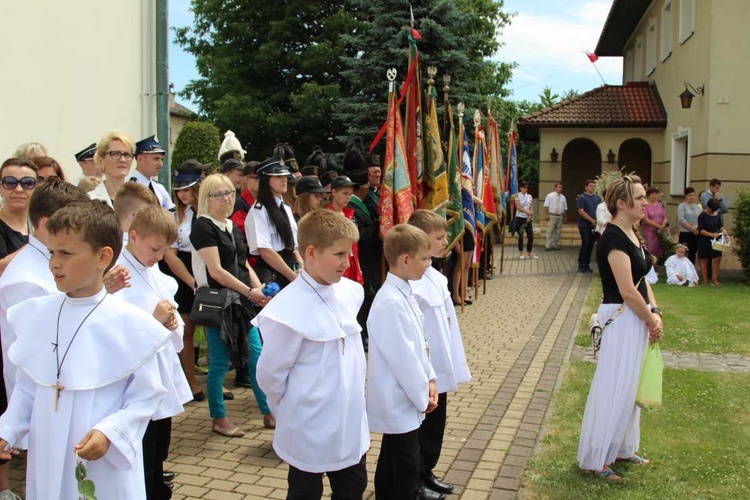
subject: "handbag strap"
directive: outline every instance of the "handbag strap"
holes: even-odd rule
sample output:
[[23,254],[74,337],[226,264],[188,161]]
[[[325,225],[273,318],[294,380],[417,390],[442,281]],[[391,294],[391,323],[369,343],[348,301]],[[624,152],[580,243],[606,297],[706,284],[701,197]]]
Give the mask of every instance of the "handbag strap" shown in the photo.
[[[607,327],[624,311],[625,307],[624,303],[619,306],[602,327],[602,334]],[[642,281],[644,280],[645,276],[642,276],[636,284],[635,287],[637,289]]]

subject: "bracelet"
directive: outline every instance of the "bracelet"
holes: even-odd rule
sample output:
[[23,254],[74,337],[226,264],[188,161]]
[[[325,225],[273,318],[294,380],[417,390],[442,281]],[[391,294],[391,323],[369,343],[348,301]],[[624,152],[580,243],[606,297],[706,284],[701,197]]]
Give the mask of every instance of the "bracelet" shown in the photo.
[[651,311],[651,313],[659,315],[661,318],[662,316],[662,311],[657,307],[652,307],[650,311]]
[[248,287],[248,291],[247,298],[248,300],[252,301],[252,299],[253,289],[250,287]]

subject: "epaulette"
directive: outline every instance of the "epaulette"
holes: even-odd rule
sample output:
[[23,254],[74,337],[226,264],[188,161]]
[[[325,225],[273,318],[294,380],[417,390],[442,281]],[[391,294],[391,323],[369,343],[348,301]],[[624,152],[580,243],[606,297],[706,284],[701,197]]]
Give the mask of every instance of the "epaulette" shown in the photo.
[[260,202],[256,202],[254,206],[252,207],[255,209],[260,209],[262,208],[262,204]]

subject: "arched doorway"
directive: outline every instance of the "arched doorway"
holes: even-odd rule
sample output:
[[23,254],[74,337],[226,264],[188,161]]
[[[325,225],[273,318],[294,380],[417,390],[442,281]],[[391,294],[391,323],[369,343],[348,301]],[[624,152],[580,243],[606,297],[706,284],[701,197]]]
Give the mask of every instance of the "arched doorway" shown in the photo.
[[584,138],[578,138],[569,142],[564,148],[562,158],[562,181],[568,204],[568,210],[567,214],[569,220],[577,220],[576,198],[584,189],[586,180],[594,178],[601,173],[602,163],[600,148],[592,141]]
[[652,158],[650,145],[642,139],[636,138],[632,138],[623,142],[619,148],[618,159],[618,167],[628,173],[633,172],[640,177],[645,184],[652,185]]

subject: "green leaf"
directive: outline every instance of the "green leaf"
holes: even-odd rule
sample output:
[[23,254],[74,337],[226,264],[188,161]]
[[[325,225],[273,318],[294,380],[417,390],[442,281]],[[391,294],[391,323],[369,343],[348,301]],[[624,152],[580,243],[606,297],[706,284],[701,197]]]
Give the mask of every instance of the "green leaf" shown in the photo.
[[92,480],[87,479],[79,482],[79,492],[87,497],[93,497],[95,494],[95,486]]
[[79,482],[83,481],[86,477],[87,473],[87,470],[85,465],[83,462],[79,462],[76,467],[75,470],[75,476],[77,481]]

